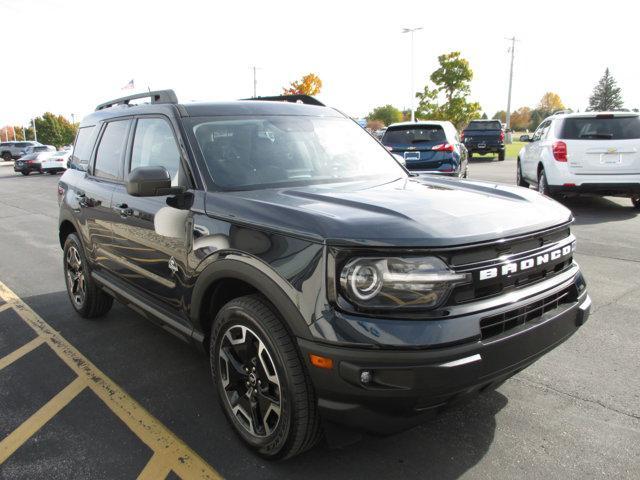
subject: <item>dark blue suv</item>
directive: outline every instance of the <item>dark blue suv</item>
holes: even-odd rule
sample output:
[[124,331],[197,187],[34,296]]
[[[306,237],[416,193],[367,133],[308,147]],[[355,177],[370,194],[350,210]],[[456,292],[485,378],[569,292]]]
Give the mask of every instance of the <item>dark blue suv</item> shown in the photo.
[[417,173],[428,173],[467,178],[468,172],[467,152],[465,146],[461,143],[455,127],[449,121],[423,121],[421,122],[407,122],[389,125],[381,140],[382,144],[395,155],[402,157],[408,170]]

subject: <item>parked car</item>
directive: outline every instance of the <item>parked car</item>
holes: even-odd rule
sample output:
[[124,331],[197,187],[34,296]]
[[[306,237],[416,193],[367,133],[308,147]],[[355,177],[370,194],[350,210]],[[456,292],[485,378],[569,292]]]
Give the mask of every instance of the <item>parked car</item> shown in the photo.
[[[415,426],[456,401],[496,387],[571,336],[588,318],[591,304],[582,274],[574,259],[575,237],[570,233],[571,212],[555,201],[523,188],[435,176],[410,176],[377,141],[342,113],[306,96],[277,97],[282,100],[179,104],[173,91],[157,91],[106,102],[80,123],[72,161],[85,170],[68,169],[58,182],[59,230],[65,280],[71,305],[82,318],[105,316],[116,298],[207,353],[220,406],[235,431],[248,447],[270,459],[291,457],[313,446],[324,430],[330,443],[340,428],[388,434]],[[102,329],[102,342],[118,342],[117,332]],[[131,105],[129,101],[149,95],[151,104]]]
[[68,162],[71,155],[71,151],[59,151],[52,154],[45,159],[41,163],[41,169],[43,173],[47,173],[54,174],[65,171],[67,167]]
[[51,156],[51,152],[36,152],[29,154],[25,155],[16,160],[14,164],[14,171],[21,173],[26,176],[33,172],[44,173],[42,169],[42,162]]
[[505,161],[505,148],[504,141],[505,135],[502,124],[499,120],[472,120],[463,131],[461,137],[467,149],[470,158],[476,153],[478,154],[497,153],[499,161]]
[[28,153],[32,153],[27,151],[31,147],[43,145],[38,142],[28,141],[12,141],[10,142],[4,142],[0,143],[0,156],[4,161],[8,161],[20,158]]
[[539,192],[546,195],[565,194],[593,194],[630,197],[634,206],[640,209],[640,115],[630,112],[588,112],[584,113],[557,114],[549,117],[540,124],[532,136],[523,139],[528,142],[520,151],[517,160],[517,184],[524,187],[535,185]]
[[441,174],[466,178],[468,174],[467,150],[461,142],[455,128],[451,122],[445,121],[422,121],[420,122],[405,122],[393,124],[389,126],[382,137],[381,142],[389,151],[404,158],[407,169],[412,172],[419,173]]
[[25,153],[26,155],[34,153],[39,153],[44,152],[55,153],[57,150],[54,146],[50,145],[45,145],[39,144],[41,145],[32,145],[25,148]]

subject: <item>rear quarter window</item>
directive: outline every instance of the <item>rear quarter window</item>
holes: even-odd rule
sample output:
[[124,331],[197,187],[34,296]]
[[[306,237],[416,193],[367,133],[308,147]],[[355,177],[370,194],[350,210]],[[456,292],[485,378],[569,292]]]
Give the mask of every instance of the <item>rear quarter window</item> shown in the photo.
[[71,162],[84,169],[86,169],[90,159],[92,149],[95,139],[94,133],[95,129],[95,126],[89,126],[87,127],[83,127],[78,130],[74,146],[73,153],[70,158]]
[[592,117],[572,117],[566,118],[560,127],[558,138],[572,140],[617,140],[640,139],[640,116],[635,115],[625,116],[599,115]]

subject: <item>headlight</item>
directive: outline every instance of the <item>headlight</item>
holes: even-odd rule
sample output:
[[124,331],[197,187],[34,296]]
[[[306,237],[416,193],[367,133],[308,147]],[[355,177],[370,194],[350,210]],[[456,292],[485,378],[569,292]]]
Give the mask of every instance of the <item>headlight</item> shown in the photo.
[[455,285],[469,282],[471,278],[469,273],[456,273],[450,270],[443,261],[435,257],[400,258],[396,257],[363,257],[350,260],[343,268],[340,275],[340,284],[342,292],[348,300],[365,309],[384,309],[405,308],[422,309],[435,308],[444,302]]

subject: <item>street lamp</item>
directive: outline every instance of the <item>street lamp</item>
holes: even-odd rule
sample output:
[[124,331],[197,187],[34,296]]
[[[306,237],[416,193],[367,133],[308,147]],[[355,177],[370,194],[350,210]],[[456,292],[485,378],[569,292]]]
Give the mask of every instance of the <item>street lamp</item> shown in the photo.
[[414,28],[403,28],[401,33],[410,33],[411,43],[410,73],[411,95],[410,99],[411,121],[413,122],[415,121],[414,102],[415,93],[414,88],[414,32],[423,29],[423,27],[416,27]]

